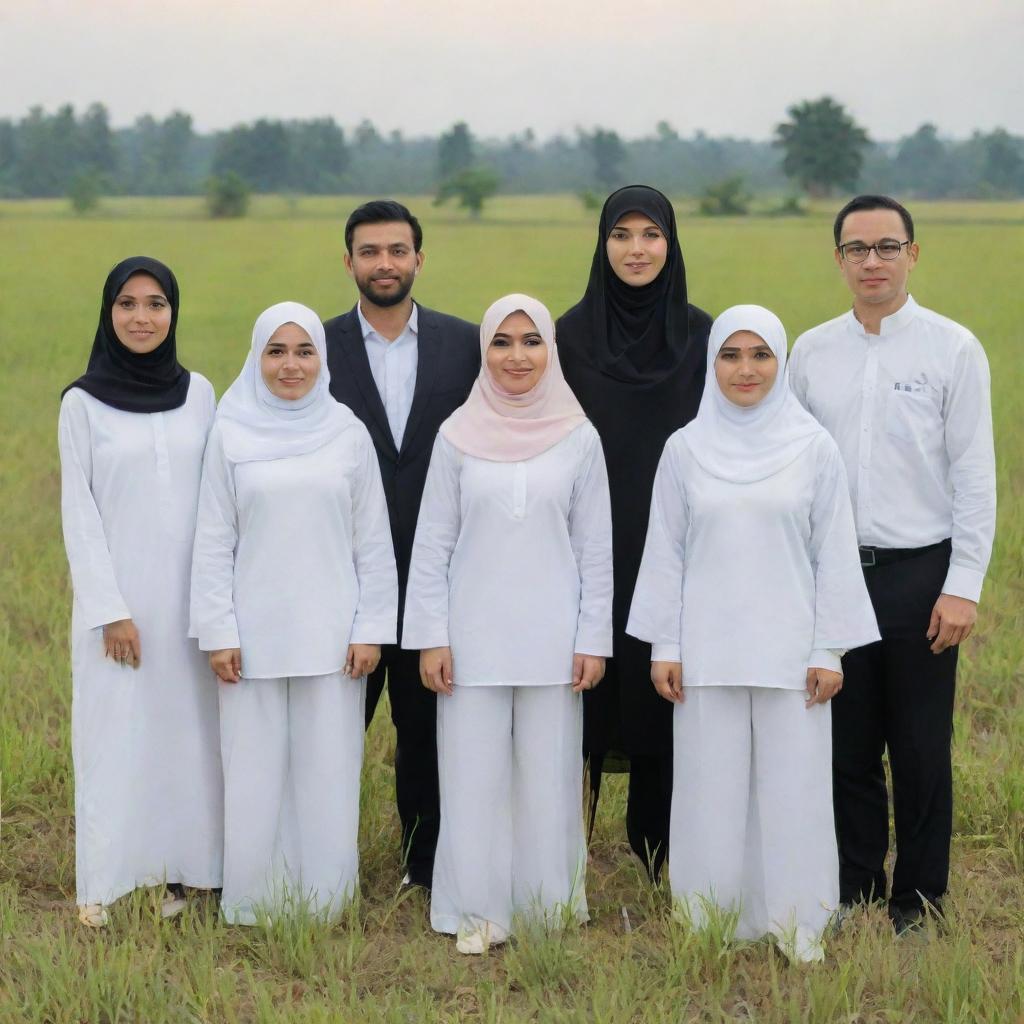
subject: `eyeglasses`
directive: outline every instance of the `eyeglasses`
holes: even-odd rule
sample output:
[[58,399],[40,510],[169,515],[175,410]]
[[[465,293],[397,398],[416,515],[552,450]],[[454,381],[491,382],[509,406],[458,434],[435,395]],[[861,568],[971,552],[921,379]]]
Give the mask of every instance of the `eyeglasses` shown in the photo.
[[873,249],[876,253],[879,259],[889,261],[894,260],[899,257],[903,247],[912,244],[910,241],[898,242],[894,240],[884,240],[873,245],[867,245],[861,242],[854,242],[838,246],[841,256],[849,262],[858,264],[864,262]]

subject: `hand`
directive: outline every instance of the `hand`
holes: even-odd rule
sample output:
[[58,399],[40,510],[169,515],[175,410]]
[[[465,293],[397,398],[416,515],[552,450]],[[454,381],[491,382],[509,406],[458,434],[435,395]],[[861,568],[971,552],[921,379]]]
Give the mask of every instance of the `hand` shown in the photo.
[[601,680],[605,673],[605,658],[576,653],[573,658],[573,673],[572,690],[577,693],[594,688]]
[[109,623],[103,626],[104,657],[109,657],[123,666],[127,665],[138,669],[141,658],[141,648],[139,632],[130,618]]
[[241,653],[239,648],[215,650],[209,654],[209,663],[216,676],[224,683],[236,683],[240,681]]
[[970,635],[977,618],[977,602],[947,594],[940,594],[933,608],[926,636],[933,641],[930,649],[934,654],[938,654],[952,646],[958,645]]
[[807,669],[806,680],[806,687],[808,695],[805,705],[808,709],[816,704],[825,704],[841,690],[843,682],[843,673],[817,667],[811,667]]
[[373,672],[380,660],[381,654],[381,649],[379,645],[363,644],[349,644],[346,662],[342,673],[357,680]]
[[420,675],[422,684],[427,688],[437,693],[451,696],[453,689],[453,676],[452,659],[450,647],[445,646],[421,650],[420,656]]
[[651,678],[659,695],[671,703],[682,703],[685,698],[683,691],[683,670],[680,662],[673,662],[653,661],[651,667]]

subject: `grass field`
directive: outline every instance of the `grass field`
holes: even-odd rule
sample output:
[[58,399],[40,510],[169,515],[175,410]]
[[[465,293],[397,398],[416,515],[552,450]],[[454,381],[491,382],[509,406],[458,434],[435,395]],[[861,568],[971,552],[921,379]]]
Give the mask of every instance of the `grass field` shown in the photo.
[[[86,365],[105,273],[120,257],[141,252],[165,259],[179,275],[183,303],[179,327],[181,359],[224,389],[242,364],[255,315],[286,297],[305,302],[327,317],[350,307],[355,294],[342,268],[342,225],[355,199],[259,199],[246,221],[209,222],[198,200],[109,200],[95,217],[71,218],[64,203],[0,203],[0,350],[9,371],[0,385],[2,536],[0,540],[0,760],[3,821],[0,839],[0,1023],[298,1022],[539,1021],[980,1022],[1024,1021],[1024,508],[1024,407],[1020,369],[1024,204],[918,204],[922,257],[911,283],[916,299],[970,326],[987,348],[992,368],[1000,491],[999,532],[977,632],[963,650],[954,753],[957,792],[952,882],[947,927],[922,939],[896,940],[881,913],[857,917],[831,944],[828,962],[817,968],[790,969],[764,945],[725,945],[720,936],[691,934],[669,920],[667,894],[644,883],[624,841],[622,778],[606,783],[587,882],[593,922],[564,934],[533,934],[484,958],[464,958],[428,928],[425,902],[417,892],[400,896],[391,759],[393,736],[386,714],[379,713],[369,738],[362,785],[362,901],[337,928],[299,920],[263,930],[225,928],[212,902],[199,900],[174,922],[160,922],[146,893],[121,901],[106,932],[88,932],[75,921],[72,780],[69,747],[68,582],[60,534],[56,423],[60,389]],[[578,298],[586,281],[597,219],[570,197],[495,200],[480,223],[415,200],[424,222],[427,261],[416,291],[423,303],[476,320],[492,299],[511,290],[535,294],[558,314]],[[779,312],[791,335],[841,311],[849,301],[831,261],[829,210],[794,219],[706,220],[682,206],[680,225],[692,300],[714,313],[735,302],[760,302]]]

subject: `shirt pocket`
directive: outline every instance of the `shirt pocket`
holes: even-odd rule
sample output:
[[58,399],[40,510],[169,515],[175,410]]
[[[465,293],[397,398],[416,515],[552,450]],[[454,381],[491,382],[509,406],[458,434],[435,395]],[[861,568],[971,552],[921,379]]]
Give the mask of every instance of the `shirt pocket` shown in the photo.
[[886,406],[885,421],[886,430],[889,435],[900,440],[923,448],[929,446],[942,431],[942,425],[936,404],[927,393],[892,390],[889,395]]

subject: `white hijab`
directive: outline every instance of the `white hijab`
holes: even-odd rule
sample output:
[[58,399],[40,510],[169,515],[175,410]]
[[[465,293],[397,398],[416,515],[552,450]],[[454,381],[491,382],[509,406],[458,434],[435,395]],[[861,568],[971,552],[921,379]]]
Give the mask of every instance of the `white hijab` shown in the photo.
[[[752,483],[775,475],[793,462],[824,429],[800,404],[791,391],[788,383],[786,331],[777,316],[763,307],[755,305],[737,305],[726,310],[713,322],[708,343],[705,387],[697,415],[682,431],[682,437],[701,468],[714,477],[734,483]],[[738,331],[750,331],[764,340],[778,360],[778,371],[771,389],[758,404],[745,408],[732,403],[720,390],[715,371],[715,361],[720,350],[728,339]]]
[[[281,302],[267,309],[255,320],[250,351],[239,375],[220,400],[216,413],[227,458],[233,463],[273,460],[309,453],[322,447],[357,422],[354,413],[331,396],[324,329],[318,315],[306,306],[293,302]],[[317,379],[307,395],[295,400],[279,398],[272,393],[263,379],[260,365],[263,351],[274,332],[286,323],[294,323],[308,335],[320,357],[321,365]]]

